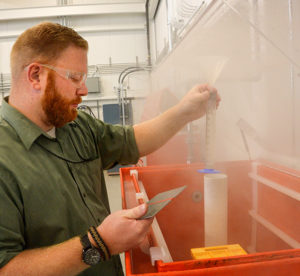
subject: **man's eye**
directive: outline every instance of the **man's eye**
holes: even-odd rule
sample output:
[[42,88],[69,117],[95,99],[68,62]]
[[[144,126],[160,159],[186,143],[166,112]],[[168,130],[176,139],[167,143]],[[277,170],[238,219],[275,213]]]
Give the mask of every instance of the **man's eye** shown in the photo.
[[79,75],[70,75],[70,79],[73,81],[77,82],[81,81],[81,76]]

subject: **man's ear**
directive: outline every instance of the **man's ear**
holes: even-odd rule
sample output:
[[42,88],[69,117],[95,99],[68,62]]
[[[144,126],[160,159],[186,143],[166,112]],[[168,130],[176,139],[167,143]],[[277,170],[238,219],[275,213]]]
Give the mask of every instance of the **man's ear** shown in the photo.
[[35,63],[33,63],[29,65],[27,69],[27,78],[30,83],[32,87],[35,91],[40,91],[41,89],[41,75],[42,67]]

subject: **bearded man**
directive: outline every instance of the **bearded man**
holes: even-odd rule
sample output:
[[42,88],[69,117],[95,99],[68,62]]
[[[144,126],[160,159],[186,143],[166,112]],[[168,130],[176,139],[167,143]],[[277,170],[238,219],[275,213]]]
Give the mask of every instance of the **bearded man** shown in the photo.
[[32,27],[20,35],[12,48],[11,57],[12,86],[9,96],[2,101],[0,123],[0,275],[106,275],[123,275],[121,264],[118,254],[137,246],[143,241],[152,223],[152,219],[137,220],[146,213],[147,205],[140,205],[133,209],[123,210],[110,214],[109,206],[103,171],[117,163],[125,164],[136,163],[139,157],[150,153],[159,148],[187,123],[202,116],[205,112],[205,105],[211,92],[217,92],[214,88],[204,85],[197,85],[175,106],[152,120],[133,126],[115,126],[106,124],[82,112],[76,111],[82,97],[88,93],[85,83],[87,75],[87,58],[88,42],[72,29],[58,24],[46,22]]

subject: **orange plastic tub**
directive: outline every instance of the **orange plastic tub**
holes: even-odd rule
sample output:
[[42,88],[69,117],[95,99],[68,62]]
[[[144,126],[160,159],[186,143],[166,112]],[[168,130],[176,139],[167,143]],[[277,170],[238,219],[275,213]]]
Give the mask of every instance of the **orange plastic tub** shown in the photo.
[[[124,168],[120,168],[123,208],[131,208],[144,200],[136,198],[136,193],[140,193],[142,184],[149,199],[161,192],[184,185],[188,186],[180,195],[156,215],[156,219],[172,259],[169,263],[158,259],[153,266],[149,254],[139,248],[134,249],[125,253],[126,275],[206,275],[281,276],[300,276],[300,173],[283,168],[261,161],[257,163],[246,161],[235,161],[217,164],[216,169],[228,175],[228,222],[227,226],[228,244],[239,244],[246,251],[247,255],[196,260],[192,259],[190,248],[199,248],[204,247],[204,221],[203,174],[199,173],[197,169],[202,169],[202,164]],[[160,245],[154,231],[150,231],[148,240],[151,247],[159,247]]]

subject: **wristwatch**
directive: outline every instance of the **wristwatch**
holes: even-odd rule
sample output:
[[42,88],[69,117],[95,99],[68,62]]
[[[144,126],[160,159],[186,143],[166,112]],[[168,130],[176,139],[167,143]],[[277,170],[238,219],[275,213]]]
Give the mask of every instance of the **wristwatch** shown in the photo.
[[101,254],[97,248],[92,246],[92,244],[91,244],[87,234],[85,234],[80,237],[81,244],[83,245],[82,257],[83,262],[89,265],[95,265],[101,262],[103,258],[101,255]]

